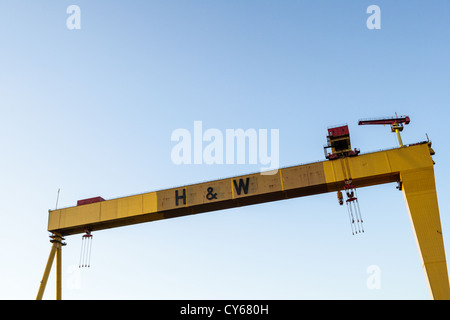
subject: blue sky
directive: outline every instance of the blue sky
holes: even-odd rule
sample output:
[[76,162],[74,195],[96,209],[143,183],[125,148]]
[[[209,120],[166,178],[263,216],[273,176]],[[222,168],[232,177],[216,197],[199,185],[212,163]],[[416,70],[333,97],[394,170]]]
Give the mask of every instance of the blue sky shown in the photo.
[[[34,299],[50,248],[46,229],[48,210],[55,207],[57,191],[61,188],[59,207],[75,205],[77,200],[101,195],[106,199],[257,171],[260,165],[175,165],[171,160],[171,133],[178,128],[193,130],[194,120],[202,121],[204,129],[278,129],[280,133],[280,166],[285,166],[322,160],[327,126],[348,122],[354,147],[366,152],[397,146],[397,140],[387,127],[357,127],[360,118],[409,114],[411,121],[402,134],[405,144],[425,140],[426,132],[433,142],[436,180],[447,255],[449,251],[449,186],[447,122],[449,115],[450,2],[446,1],[249,1],[46,1],[32,2],[19,0],[0,3],[0,143],[1,238],[0,299]],[[403,197],[391,184],[358,190],[366,234],[352,237],[345,208],[339,207],[333,193],[96,232],[93,240],[92,268],[77,270],[82,236],[68,237],[63,256],[64,285],[63,298],[73,299],[430,299]],[[81,30],[68,30],[66,8],[73,3],[81,8]],[[374,3],[381,8],[381,30],[368,30],[366,8]],[[373,264],[381,269],[381,289],[367,289],[367,268]],[[55,298],[53,271],[44,298]]]

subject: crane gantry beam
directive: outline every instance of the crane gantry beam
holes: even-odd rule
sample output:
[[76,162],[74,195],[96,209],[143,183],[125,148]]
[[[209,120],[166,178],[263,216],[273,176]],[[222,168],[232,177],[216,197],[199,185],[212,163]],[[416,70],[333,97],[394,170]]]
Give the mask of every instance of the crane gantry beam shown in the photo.
[[450,299],[450,291],[434,176],[434,163],[431,157],[431,143],[424,142],[413,145],[350,157],[283,168],[272,175],[257,173],[206,182],[81,205],[49,211],[48,231],[61,236],[71,235],[85,232],[125,226],[141,223],[266,202],[318,194],[342,190],[346,181],[351,180],[356,188],[394,182],[398,182],[405,199],[431,295],[433,299]]

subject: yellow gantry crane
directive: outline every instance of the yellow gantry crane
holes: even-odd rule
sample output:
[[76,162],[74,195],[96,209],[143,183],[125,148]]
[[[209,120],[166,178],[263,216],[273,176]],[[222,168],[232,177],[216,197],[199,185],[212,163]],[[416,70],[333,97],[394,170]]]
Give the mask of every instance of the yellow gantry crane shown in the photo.
[[[78,201],[77,206],[54,210],[49,210],[48,223],[48,231],[52,233],[51,239],[52,247],[36,299],[42,299],[53,261],[56,255],[56,299],[62,299],[62,277],[61,270],[63,241],[65,236],[84,233],[87,238],[94,231],[231,208],[267,202],[331,192],[337,192],[340,204],[344,203],[341,189],[347,196],[347,205],[356,204],[354,190],[358,188],[394,182],[398,182],[398,188],[402,191],[407,207],[432,299],[450,299],[450,290],[436,190],[432,155],[431,142],[426,141],[411,145],[402,145],[398,148],[371,153],[361,154],[350,146],[350,139],[347,126],[328,128],[328,145],[324,148],[331,148],[333,152],[326,154],[326,161],[283,168],[278,170],[273,175],[250,174],[108,200],[99,197]],[[350,223],[356,223],[358,212],[349,210]]]

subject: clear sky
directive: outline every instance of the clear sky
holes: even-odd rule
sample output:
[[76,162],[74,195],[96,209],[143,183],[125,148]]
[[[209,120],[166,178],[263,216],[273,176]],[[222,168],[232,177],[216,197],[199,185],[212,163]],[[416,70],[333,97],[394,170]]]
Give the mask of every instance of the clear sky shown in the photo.
[[[61,188],[58,207],[75,205],[77,200],[101,195],[107,199],[257,171],[261,165],[175,165],[171,159],[171,132],[182,127],[193,132],[194,121],[202,121],[204,129],[279,129],[280,166],[323,160],[327,126],[344,123],[349,125],[353,145],[364,153],[397,146],[397,140],[388,127],[357,127],[359,118],[408,114],[412,120],[402,133],[405,144],[426,140],[426,132],[433,142],[436,180],[446,252],[450,258],[449,151],[448,128],[450,93],[450,2],[445,0],[423,1],[299,1],[249,0],[55,1],[16,1],[0,2],[0,216],[0,299],[35,299],[50,248],[47,229],[48,209],[55,208],[57,191]],[[359,201],[365,224],[365,235],[352,236],[345,207],[339,207],[334,193],[270,203],[108,230],[94,233],[91,268],[78,269],[82,235],[67,237],[63,253],[63,299],[426,299],[430,297],[404,200],[393,183],[359,190]],[[367,29],[367,7],[374,4],[381,8],[381,29]],[[79,5],[81,29],[67,29],[68,6]],[[380,287],[374,290],[367,287],[370,265],[380,270]],[[52,272],[44,298],[55,298],[55,276]]]

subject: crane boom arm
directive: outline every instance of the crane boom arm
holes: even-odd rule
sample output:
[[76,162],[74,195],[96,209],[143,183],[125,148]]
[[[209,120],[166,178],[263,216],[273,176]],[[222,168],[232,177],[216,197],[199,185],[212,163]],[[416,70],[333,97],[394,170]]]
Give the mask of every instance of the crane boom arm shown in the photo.
[[403,116],[399,117],[392,117],[375,119],[371,119],[359,120],[358,124],[361,125],[388,125],[397,124],[401,123],[408,124],[410,123],[410,119],[409,116]]

